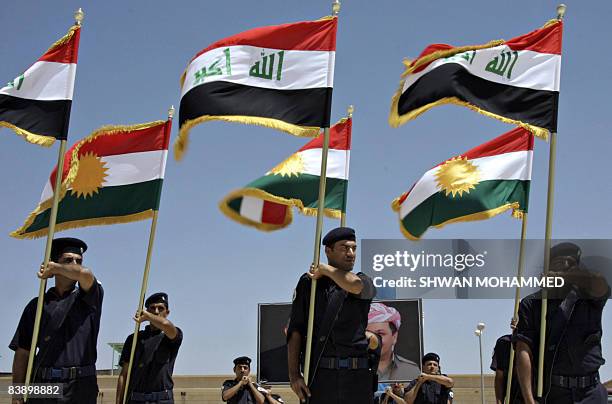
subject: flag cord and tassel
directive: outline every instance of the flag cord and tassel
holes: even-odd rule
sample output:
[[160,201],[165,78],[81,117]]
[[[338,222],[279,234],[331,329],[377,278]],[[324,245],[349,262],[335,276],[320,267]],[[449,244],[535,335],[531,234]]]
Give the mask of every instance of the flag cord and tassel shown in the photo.
[[[347,153],[345,160],[345,177],[347,180],[344,187],[343,196],[342,206],[340,219],[340,223],[341,227],[346,227],[346,217],[348,186],[349,159],[349,153]],[[347,119],[352,119],[354,110],[354,106],[350,104],[347,110]]]
[[[547,198],[546,225],[544,248],[544,262],[543,277],[548,276],[550,259],[553,208],[555,171],[556,153],[556,140],[557,132],[551,133],[550,142],[549,168]],[[540,326],[537,377],[537,382],[536,397],[542,397],[543,391],[545,340],[546,334],[546,319],[548,300],[548,294],[546,289],[542,289],[541,322]]]
[[[50,260],[52,243],[55,229],[60,194],[62,186],[62,176],[67,139],[62,139],[60,143],[59,151],[52,206],[49,221],[49,227],[44,255],[43,268],[46,268]],[[34,323],[32,339],[28,359],[25,381],[25,387],[24,402],[27,402],[28,394],[27,394],[31,379],[35,355],[38,342],[38,337],[42,315],[42,312],[47,283],[46,279],[41,279],[40,284]],[[73,13],[76,26],[81,26],[84,16],[84,11],[80,8]],[[68,129],[69,119],[66,119],[66,133]]]
[[[162,189],[163,183],[159,187],[156,198],[156,208],[153,212],[146,258],[137,310],[136,314],[139,318],[143,309],[150,271],[150,266],[155,237]],[[129,391],[129,386],[137,342],[138,334],[140,330],[140,321],[136,321],[132,342],[126,377],[124,381],[122,403],[125,404],[130,400],[127,396]],[[168,139],[170,135],[172,120],[175,110],[173,105],[168,111],[168,120],[166,124],[166,139]]]
[[[57,167],[58,167],[55,179],[52,207],[49,222],[49,226],[44,255],[43,268],[46,268],[50,260],[52,241],[54,236],[59,200],[59,196],[61,192],[62,184],[62,177],[66,144],[67,142],[64,138],[60,143]],[[39,289],[33,332],[27,367],[25,382],[25,390],[24,401],[27,401],[27,392],[32,376],[32,372],[34,360],[36,353],[44,300],[44,296],[46,291],[47,279],[41,279]]]
[[[522,222],[518,264],[517,277],[519,280],[523,277],[524,269],[524,250],[526,234],[527,218],[527,214],[525,211],[522,215]],[[514,346],[511,343],[510,348],[510,353],[508,371],[508,376],[506,386],[506,392],[504,402],[504,404],[510,404],[510,397],[515,354]],[[520,287],[517,287],[515,293],[514,310],[512,319],[514,324],[517,324],[518,318],[518,313],[520,298]]]

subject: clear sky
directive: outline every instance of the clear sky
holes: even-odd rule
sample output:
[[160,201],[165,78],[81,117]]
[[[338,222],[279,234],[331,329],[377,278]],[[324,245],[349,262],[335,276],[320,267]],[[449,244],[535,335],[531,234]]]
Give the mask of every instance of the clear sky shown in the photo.
[[[265,128],[223,123],[206,123],[192,130],[191,146],[183,162],[168,161],[149,290],[169,292],[172,320],[184,330],[184,343],[176,363],[176,374],[230,373],[233,357],[243,354],[256,356],[257,304],[290,301],[295,283],[312,260],[315,219],[297,215],[291,227],[274,233],[262,233],[229,220],[216,208],[223,195],[257,178],[304,144],[304,140]],[[347,222],[364,238],[403,238],[389,204],[432,166],[511,129],[511,127],[457,106],[439,107],[395,130],[387,122],[391,97],[399,82],[403,57],[415,57],[427,44],[443,42],[455,45],[479,44],[495,39],[508,39],[539,27],[555,15],[555,1],[384,1],[344,0],[340,16],[335,71],[332,121],[342,118],[349,104],[355,105]],[[143,1],[51,2],[42,0],[5,2],[0,15],[0,81],[10,81],[35,61],[72,23],[72,12],[80,6],[85,10],[69,136],[70,144],[105,124],[132,124],[165,118],[169,105],[179,106],[179,78],[188,61],[198,51],[217,40],[253,27],[314,19],[330,14],[329,1]],[[569,1],[566,18],[561,83],[557,174],[553,234],[556,238],[610,238],[612,221],[609,157],[612,143],[609,131],[612,55],[603,44],[612,37],[611,1]],[[34,207],[57,157],[57,145],[50,150],[28,144],[5,128],[0,130],[0,168],[3,174],[0,208],[1,296],[0,371],[10,371],[13,353],[7,348],[24,305],[37,294],[39,282],[34,275],[43,255],[44,240],[24,241],[8,237]],[[103,284],[106,292],[99,338],[98,368],[109,368],[112,354],[106,342],[122,342],[133,329],[131,317],[136,309],[145,257],[149,226],[149,222],[81,229],[60,234],[82,237],[91,246],[84,259]],[[439,352],[446,373],[478,373],[478,343],[473,332],[478,321],[486,322],[484,350],[487,364],[496,338],[507,332],[513,300],[425,301],[425,350]],[[428,238],[518,238],[521,223],[505,214],[488,221],[452,225],[426,233]],[[536,239],[544,236],[548,143],[536,140],[528,235]],[[611,304],[604,313],[604,356],[612,360],[609,334],[612,330]],[[612,378],[611,365],[602,367],[603,380]],[[326,230],[338,224],[326,218]]]

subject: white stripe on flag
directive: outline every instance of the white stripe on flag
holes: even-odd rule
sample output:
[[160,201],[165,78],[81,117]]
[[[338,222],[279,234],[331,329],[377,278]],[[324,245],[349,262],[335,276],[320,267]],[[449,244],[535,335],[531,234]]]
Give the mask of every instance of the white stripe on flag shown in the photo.
[[[329,149],[326,174],[327,178],[335,178],[348,180],[348,170],[345,168],[350,158],[350,151],[346,150]],[[321,167],[322,149],[308,149],[298,153],[302,159],[304,167],[301,173],[319,176],[321,175]]]
[[59,100],[71,100],[73,96],[74,83],[76,72],[76,64],[72,64],[52,62],[38,61],[23,74],[23,81],[20,76],[13,80],[13,85],[4,87],[0,90],[0,94],[3,94],[20,98],[44,101]]
[[[497,180],[531,180],[533,150],[505,153],[500,155],[490,156],[469,160],[473,165],[477,166],[480,174],[480,181]],[[400,210],[400,217],[403,218],[432,195],[440,192],[435,175],[440,166],[438,166],[426,172],[416,184],[406,199],[402,204]]]
[[[252,46],[242,45],[214,49],[201,55],[188,65],[185,77],[185,81],[181,90],[181,97],[196,86],[216,81],[222,81],[263,88],[282,90],[289,90],[333,87],[335,51],[315,51],[264,49]],[[259,67],[257,74],[271,72],[271,79],[257,77],[250,75],[251,69],[255,66]],[[279,81],[279,63],[281,50],[282,52],[282,68]],[[274,55],[274,63],[270,70],[271,55]],[[262,51],[266,59],[265,72],[263,62]],[[231,61],[228,68],[228,54]]]
[[[437,60],[429,65],[423,71],[407,76],[403,87],[402,93],[421,77],[436,68],[449,63],[459,64],[473,75],[495,83],[538,90],[559,91],[560,81],[561,55],[541,53],[527,50],[517,51],[516,55],[505,45],[478,50],[472,60],[472,51],[464,52],[451,57]],[[497,66],[500,67],[499,71],[505,71],[504,75],[497,74],[486,70],[487,66],[497,57]],[[511,71],[510,78],[507,77]]]
[[263,212],[264,200],[257,198],[249,196],[243,196],[242,201],[240,207],[240,215],[248,219],[252,220],[256,222],[261,223],[262,213]]

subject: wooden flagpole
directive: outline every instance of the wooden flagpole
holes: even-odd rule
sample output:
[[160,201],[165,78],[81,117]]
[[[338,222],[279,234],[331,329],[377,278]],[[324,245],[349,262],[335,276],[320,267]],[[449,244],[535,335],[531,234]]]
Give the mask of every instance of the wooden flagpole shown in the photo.
[[[315,236],[313,261],[313,265],[318,266],[320,262],[320,248],[324,209],[324,203],[326,187],[326,180],[327,160],[329,147],[330,129],[324,127],[324,139],[322,151],[321,169],[319,187],[318,203],[317,218]],[[307,332],[305,352],[304,373],[304,379],[307,386],[309,382],[311,356],[312,350],[312,344],[314,325],[314,315],[317,280],[312,278],[309,306],[309,310],[307,326]],[[340,4],[339,0],[335,0],[332,4],[332,15],[337,16],[340,10]]]
[[[548,181],[547,200],[546,223],[544,249],[544,271],[543,276],[547,276],[549,271],[552,228],[554,188],[556,153],[556,132],[552,132],[550,138],[549,161],[549,170]],[[539,338],[538,364],[537,371],[537,380],[536,397],[541,398],[543,394],[544,370],[545,341],[546,335],[546,319],[548,300],[548,294],[546,289],[542,289],[541,320]],[[561,4],[557,6],[557,19],[562,20],[566,10],[566,4]]]
[[[153,249],[156,231],[161,193],[163,182],[160,186],[157,197],[157,209],[153,211],[153,215],[151,223],[149,240],[140,293],[138,304],[137,312],[138,316],[142,312],[149,279],[151,258]],[[140,322],[136,322],[132,342],[130,356],[128,363],[127,374],[124,383],[123,400],[121,401],[125,404],[129,401],[127,395],[129,390],[129,386],[137,342],[138,334],[140,330]],[[175,110],[173,106],[168,110],[168,121],[166,124],[166,137],[170,136],[171,124]]]
[[[521,234],[519,251],[518,268],[517,274],[518,280],[522,278],[524,270],[524,248],[526,235],[527,217],[527,213],[523,212]],[[504,402],[506,404],[510,404],[510,397],[514,363],[515,353],[512,343],[510,346],[510,354],[506,387],[506,392]],[[518,312],[520,300],[520,287],[517,287],[515,293],[514,309],[512,318],[515,325],[518,320]]]
[[[43,267],[47,266],[50,260],[52,242],[54,237],[57,214],[59,202],[59,197],[63,180],[62,176],[67,139],[62,139],[60,143],[54,189],[53,193],[52,206],[50,214],[48,233],[45,247]],[[32,373],[38,340],[44,300],[44,296],[46,291],[47,279],[41,279],[40,283],[34,323],[33,334],[28,359],[25,381],[25,388],[24,401],[27,401],[28,396],[27,392],[32,378]],[[75,24],[80,26],[84,18],[84,12],[80,7],[74,14]],[[66,126],[70,123],[66,121]]]
[[[341,216],[341,227],[346,227],[346,212],[348,192],[348,184],[349,162],[350,159],[349,156],[350,151],[348,151],[346,155],[345,164],[345,173],[346,185],[343,194],[343,198]],[[350,104],[347,110],[347,115],[348,119],[352,119],[353,114],[354,110],[354,106]]]

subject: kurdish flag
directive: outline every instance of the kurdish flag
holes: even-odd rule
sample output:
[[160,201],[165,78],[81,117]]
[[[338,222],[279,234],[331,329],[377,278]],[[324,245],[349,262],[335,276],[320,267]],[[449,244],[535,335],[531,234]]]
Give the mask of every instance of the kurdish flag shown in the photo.
[[76,25],[71,27],[68,33],[56,42],[29,68],[23,73],[0,89],[0,126],[9,128],[29,142],[49,147],[57,139],[66,139],[67,135],[76,71],[80,33],[80,26]]
[[482,220],[490,218],[507,210],[512,210],[515,217],[520,218],[527,209],[532,168],[533,146],[533,137],[528,131],[519,127],[496,138],[472,149],[461,155],[451,158],[429,170],[414,184],[410,190],[393,201],[392,208],[399,213],[401,231],[407,238],[415,240],[420,238],[429,227],[441,228],[449,223]]
[[[295,206],[302,214],[317,216],[318,197],[323,141],[323,133],[271,170],[264,176],[229,194],[220,202],[219,207],[224,214],[235,221],[265,231],[277,230],[288,226],[292,221],[292,211],[291,206]],[[348,118],[340,121],[330,129],[330,142],[326,174],[325,213],[328,217],[339,218],[346,209],[346,200],[350,154],[352,119]]]
[[179,136],[175,144],[175,158],[180,159],[187,145],[189,132],[195,125],[212,120],[218,120],[251,124],[274,128],[298,136],[316,137],[321,127],[329,127],[334,70],[337,24],[337,17],[327,17],[319,20],[256,28],[219,40],[201,51],[191,60],[181,78],[181,99],[179,113],[180,127]]
[[[55,231],[87,226],[126,223],[152,217],[154,209],[158,211],[166,162],[171,124],[171,120],[128,126],[106,126],[99,129],[74,145],[66,152]],[[21,228],[10,234],[17,238],[37,238],[47,235],[57,166],[55,167],[49,178],[43,191],[39,205],[28,217]]]
[[547,138],[549,132],[556,132],[560,76],[563,22],[559,20],[553,20],[540,29],[507,41],[499,40],[482,45],[455,47],[443,44],[429,45],[414,62],[407,62],[399,89],[393,97],[389,120],[390,126],[397,127],[435,106],[450,103],[464,106],[487,116],[525,128],[538,137]]

